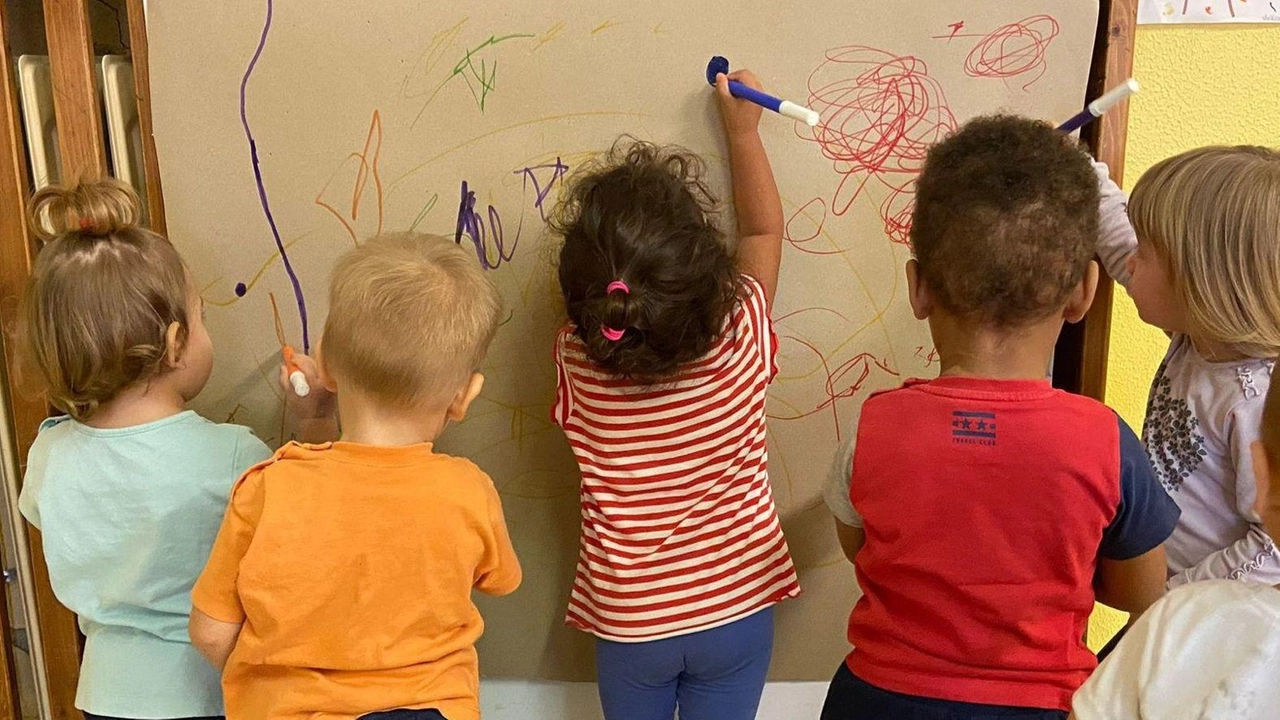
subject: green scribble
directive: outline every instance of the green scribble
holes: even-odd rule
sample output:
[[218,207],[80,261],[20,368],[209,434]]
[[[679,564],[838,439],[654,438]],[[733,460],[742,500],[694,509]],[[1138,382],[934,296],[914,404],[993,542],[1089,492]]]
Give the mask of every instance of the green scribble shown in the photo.
[[463,57],[454,67],[450,77],[462,76],[473,96],[480,110],[484,111],[487,97],[496,87],[498,62],[495,58],[490,62],[483,58],[478,58],[478,65],[476,54],[488,47],[492,47],[509,40],[522,38],[529,39],[537,37],[532,34],[510,34],[502,36],[493,36],[479,45],[467,51]]
[[421,221],[426,217],[436,204],[439,198],[438,193],[433,193],[414,220],[409,228],[410,232],[414,231]]

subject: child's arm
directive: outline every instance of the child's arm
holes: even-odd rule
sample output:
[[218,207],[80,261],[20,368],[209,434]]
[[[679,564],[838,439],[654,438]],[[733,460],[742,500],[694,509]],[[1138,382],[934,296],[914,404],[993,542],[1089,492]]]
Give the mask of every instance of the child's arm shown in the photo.
[[236,642],[243,623],[230,623],[217,620],[194,607],[189,620],[189,634],[192,644],[211,665],[219,671],[223,670]]
[[1099,209],[1100,213],[1099,239],[1097,252],[1108,274],[1123,286],[1127,286],[1130,278],[1126,260],[1137,250],[1137,239],[1129,219],[1127,209],[1127,196],[1110,177],[1109,170],[1105,164],[1094,160],[1093,166],[1098,179],[1101,196]]
[[206,565],[191,592],[192,609],[188,626],[189,635],[193,645],[215,668],[222,669],[234,647],[245,616],[238,589],[240,564],[252,541],[262,514],[264,497],[262,486],[263,467],[252,470],[239,480],[233,490],[224,519]]
[[[1280,552],[1263,527],[1255,506],[1257,497],[1257,483],[1253,460],[1253,443],[1258,440],[1262,421],[1263,398],[1268,390],[1266,385],[1256,387],[1257,395],[1238,404],[1229,414],[1223,440],[1230,450],[1230,463],[1234,471],[1234,505],[1231,509],[1249,524],[1247,532],[1236,542],[1206,557],[1194,566],[1168,579],[1169,590],[1190,582],[1211,579],[1241,579],[1273,585],[1280,584]],[[1192,515],[1185,518],[1185,522],[1194,523],[1201,519]],[[1213,428],[1201,428],[1211,432]]]
[[1140,614],[1163,594],[1167,571],[1163,544],[1172,533],[1180,514],[1178,507],[1165,491],[1156,476],[1141,442],[1126,423],[1117,416],[1119,463],[1119,490],[1115,514],[1103,533],[1094,584],[1097,600],[1107,605],[1136,615]]
[[292,370],[286,363],[281,363],[279,381],[286,398],[286,405],[295,419],[295,437],[301,443],[322,443],[336,440],[339,436],[339,428],[336,413],[336,397],[327,388],[315,362],[311,357],[296,353],[293,357],[296,368],[306,376],[310,391],[306,397],[299,397],[294,390],[289,377]]
[[856,446],[856,435],[843,445],[837,455],[828,476],[823,492],[824,501],[834,518],[837,537],[843,553],[850,563],[854,562],[855,556],[865,542],[865,532],[862,519],[852,505],[851,490],[853,463]]
[[1165,590],[1166,560],[1163,545],[1157,547],[1132,559],[1120,560],[1099,559],[1094,585],[1097,601],[1116,609],[1138,616],[1163,596]]
[[484,540],[485,554],[476,570],[474,585],[476,589],[493,596],[507,595],[516,590],[522,582],[522,570],[509,536],[504,517],[499,496],[490,479],[486,476],[484,480],[487,496],[486,500],[489,525],[489,534]]
[[758,130],[762,109],[753,103],[733,98],[728,90],[728,80],[732,79],[754,88],[761,88],[758,78],[748,70],[739,70],[727,76],[717,76],[717,88],[720,108],[729,150],[734,200],[738,223],[737,263],[740,270],[758,281],[763,287],[767,304],[771,306],[777,289],[784,225],[780,196]]

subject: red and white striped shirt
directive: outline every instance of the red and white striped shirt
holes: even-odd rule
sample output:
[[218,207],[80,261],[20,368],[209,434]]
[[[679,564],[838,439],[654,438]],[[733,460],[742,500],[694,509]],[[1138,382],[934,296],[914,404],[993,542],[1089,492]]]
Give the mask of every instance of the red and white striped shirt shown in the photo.
[[565,622],[604,639],[623,642],[658,640],[726,625],[800,593],[798,580],[779,521],[768,478],[765,421],[766,388],[775,374],[776,344],[760,284],[745,276],[745,293],[727,322],[725,334],[705,357],[688,365],[668,380],[648,387],[607,373],[592,363],[571,326],[562,330],[556,339],[557,395],[551,419],[563,428],[580,466],[582,523],[580,559]]

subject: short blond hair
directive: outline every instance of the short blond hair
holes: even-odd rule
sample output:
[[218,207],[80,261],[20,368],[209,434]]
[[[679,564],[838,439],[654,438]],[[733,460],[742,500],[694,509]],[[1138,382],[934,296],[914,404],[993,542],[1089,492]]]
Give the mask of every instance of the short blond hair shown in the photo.
[[45,242],[36,259],[23,299],[19,320],[19,368],[24,379],[36,379],[49,403],[79,420],[86,420],[120,391],[158,372],[166,355],[168,327],[177,322],[179,343],[186,340],[190,310],[186,269],[176,249],[165,238],[137,226],[140,216],[139,199],[131,188],[114,180],[97,180],[64,187],[50,186],[36,192],[29,205],[29,221],[37,238]]
[[1129,204],[1130,219],[1139,237],[1154,244],[1187,308],[1191,336],[1214,342],[1247,357],[1273,357],[1280,353],[1280,152],[1257,146],[1211,146],[1182,153],[1157,163],[1136,182]]
[[330,308],[321,343],[322,360],[327,371],[357,389],[398,407],[411,407],[448,400],[480,366],[499,323],[501,297],[474,255],[444,237],[411,233],[394,233],[375,237],[340,257],[333,271],[329,297]]

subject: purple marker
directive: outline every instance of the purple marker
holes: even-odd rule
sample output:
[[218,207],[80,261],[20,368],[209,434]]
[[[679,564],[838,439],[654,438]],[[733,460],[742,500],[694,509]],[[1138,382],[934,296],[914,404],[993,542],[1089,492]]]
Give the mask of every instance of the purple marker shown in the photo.
[[[734,97],[752,102],[786,117],[806,123],[810,127],[816,126],[820,118],[817,112],[806,107],[770,95],[733,80],[728,82],[730,94]],[[707,65],[706,78],[709,84],[715,86],[717,74],[729,74],[729,61],[721,56],[714,56]]]
[[1062,124],[1057,129],[1064,133],[1073,132],[1101,115],[1124,99],[1140,91],[1140,86],[1137,81],[1131,78],[1088,104],[1085,109]]

